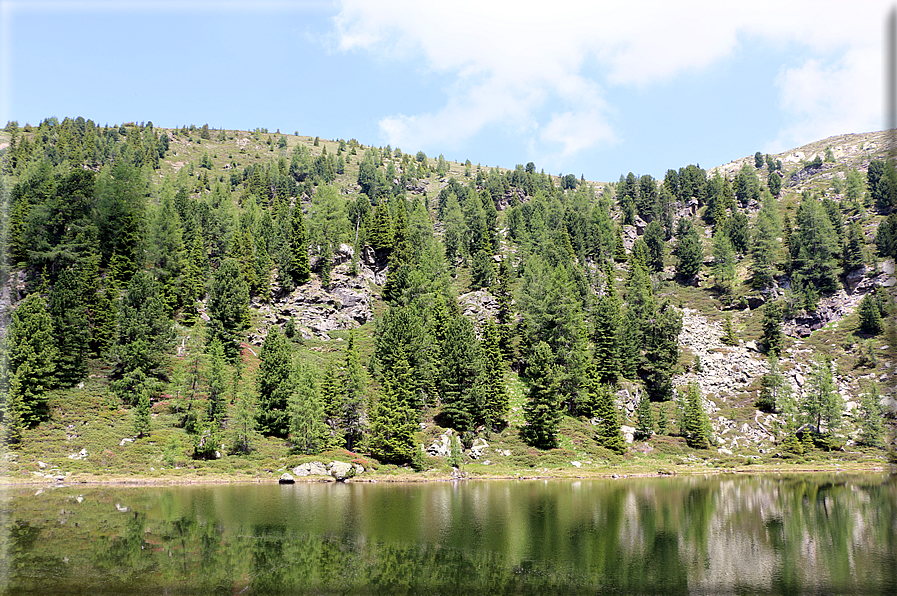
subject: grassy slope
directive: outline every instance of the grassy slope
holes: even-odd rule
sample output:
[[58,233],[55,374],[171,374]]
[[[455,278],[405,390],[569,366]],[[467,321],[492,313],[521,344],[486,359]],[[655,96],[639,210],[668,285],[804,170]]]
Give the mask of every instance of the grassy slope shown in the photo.
[[[22,446],[5,456],[3,475],[10,481],[47,481],[64,476],[69,481],[105,479],[109,480],[182,482],[223,480],[268,481],[305,460],[356,460],[356,455],[341,451],[306,457],[291,455],[283,441],[255,436],[253,454],[210,461],[192,461],[192,438],[179,426],[186,372],[191,365],[197,333],[180,327],[179,345],[183,342],[185,354],[170,357],[170,379],[161,401],[153,406],[152,431],[148,437],[122,444],[121,439],[133,436],[133,411],[122,407],[107,389],[108,367],[100,361],[91,362],[91,375],[81,387],[53,392],[51,399],[53,413],[51,420],[24,434]],[[705,472],[711,470],[748,470],[868,468],[883,466],[882,452],[855,449],[806,461],[783,462],[749,447],[734,456],[722,455],[715,450],[697,451],[687,448],[680,437],[656,437],[619,456],[595,445],[593,428],[583,421],[564,418],[559,449],[542,453],[523,444],[515,430],[521,423],[526,388],[514,373],[507,373],[513,408],[509,428],[487,438],[491,448],[480,462],[469,461],[463,467],[470,475],[495,477],[566,476]],[[319,147],[313,147],[313,138],[288,135],[285,150],[275,146],[280,135],[226,130],[227,140],[220,141],[216,130],[209,140],[200,140],[198,130],[186,137],[182,133],[153,177],[153,183],[193,162],[197,174],[199,160],[207,151],[215,166],[210,175],[229,177],[224,165],[234,163],[240,170],[250,163],[266,163],[282,156],[288,161],[293,148],[301,142],[316,156],[325,146],[328,153],[335,153],[339,143],[321,140]],[[854,371],[855,355],[844,349],[857,322],[854,314],[813,334],[800,344],[789,338],[785,346],[831,353],[843,374],[883,374],[889,371],[881,365],[872,371]],[[695,308],[710,320],[722,321],[719,303],[706,288],[686,287],[663,281],[658,289],[675,303]],[[296,343],[296,356],[322,366],[343,359],[342,342],[308,340]],[[752,420],[754,391],[731,398],[721,413],[740,424]],[[740,337],[748,341],[760,337],[759,314],[746,311],[734,313]],[[824,193],[829,184],[831,169],[824,178],[817,178],[795,189],[785,189],[783,202],[792,214],[799,191],[807,188]],[[346,173],[335,183],[344,192],[349,192],[356,178],[362,149],[348,160]],[[365,362],[373,352],[373,321],[355,331]],[[249,350],[244,350],[243,387],[251,390],[258,358]],[[414,478],[446,477],[451,471],[447,463],[440,458],[430,458],[429,471]],[[408,471],[391,466],[378,466],[375,475],[382,479],[409,479]],[[873,341],[883,360],[895,360],[894,346],[882,337]],[[427,444],[443,432],[429,420],[417,440]],[[440,186],[439,177],[432,173],[425,182],[431,206]],[[449,176],[463,177],[464,165],[451,162]],[[835,172],[863,164],[855,159],[839,163]],[[873,233],[879,219],[873,216],[865,230]],[[463,293],[465,274],[456,279],[457,290]],[[386,309],[379,299],[373,306],[378,315]],[[84,449],[89,454],[83,459],[70,457]],[[821,142],[810,150],[824,151],[826,141]],[[357,457],[367,468],[377,463]],[[347,332],[335,332],[331,336],[346,338]],[[758,389],[756,381],[749,389]]]

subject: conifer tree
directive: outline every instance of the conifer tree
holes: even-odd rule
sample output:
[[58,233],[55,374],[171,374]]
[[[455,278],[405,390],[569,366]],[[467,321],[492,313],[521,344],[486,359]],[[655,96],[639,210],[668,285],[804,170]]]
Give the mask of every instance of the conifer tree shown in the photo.
[[713,277],[716,284],[724,293],[728,294],[732,292],[736,271],[735,267],[736,265],[734,249],[727,233],[720,231],[713,234],[713,254],[714,260],[712,270]]
[[686,387],[684,422],[683,426],[687,444],[692,448],[705,449],[710,446],[712,429],[706,412],[703,406],[703,399],[700,389],[696,383],[691,383]]
[[635,437],[639,440],[648,441],[654,433],[654,417],[650,399],[647,394],[642,394],[638,399],[636,410],[636,424]]
[[285,438],[289,430],[288,400],[294,388],[292,356],[289,342],[275,325],[269,331],[262,345],[259,356],[260,362],[257,376],[258,396],[259,406],[257,416],[259,431],[266,435]]
[[879,334],[883,329],[883,325],[882,314],[876,299],[875,293],[871,292],[865,295],[861,301],[857,309],[859,320],[858,330],[862,333],[873,335]]
[[783,308],[781,303],[777,301],[769,301],[764,304],[762,324],[763,333],[760,342],[764,350],[768,354],[773,354],[777,355],[780,353],[784,343],[784,335],[781,328],[783,315]]
[[650,272],[661,272],[664,266],[665,244],[665,235],[659,220],[655,219],[645,228],[644,239],[648,252],[647,266]]
[[207,413],[208,420],[214,422],[217,426],[221,426],[227,414],[227,402],[225,395],[227,384],[224,349],[219,339],[214,338],[208,348],[209,358],[208,391],[209,407]]
[[288,401],[290,421],[290,434],[292,442],[296,450],[303,454],[314,454],[320,452],[326,447],[328,430],[324,422],[324,410],[317,381],[318,371],[313,365],[303,362],[298,362],[293,372],[295,379],[293,384],[294,390]]
[[768,358],[768,372],[761,377],[761,387],[758,398],[755,404],[757,408],[765,412],[775,412],[780,410],[788,398],[789,389],[781,372],[778,358],[775,353],[771,353]]
[[366,391],[368,380],[368,376],[361,363],[358,348],[356,344],[354,333],[350,333],[346,349],[345,360],[345,373],[344,386],[345,390],[343,404],[343,427],[346,439],[346,448],[351,451],[355,449],[363,434],[365,422],[364,417],[365,413]]
[[249,326],[249,290],[240,273],[237,261],[232,258],[226,258],[212,275],[210,283],[207,310],[210,318],[209,325],[210,342],[217,338],[224,348],[226,356],[233,362],[239,356],[242,337],[241,332]]
[[679,357],[678,336],[682,328],[682,315],[669,303],[664,301],[647,323],[644,335],[644,354],[640,368],[640,374],[644,381],[646,392],[653,401],[668,401],[672,396],[672,377],[675,371]]
[[554,448],[557,444],[556,434],[559,427],[561,415],[557,396],[559,381],[559,375],[554,363],[554,357],[548,344],[540,341],[533,351],[532,356],[527,368],[528,400],[524,407],[524,416],[526,424],[521,430],[522,437],[529,445],[542,449]]
[[508,392],[504,382],[504,373],[505,367],[501,352],[499,335],[497,327],[491,319],[487,319],[483,328],[482,348],[483,360],[482,372],[478,384],[482,391],[482,413],[478,415],[487,427],[487,431],[498,430],[504,427],[510,407]]
[[7,335],[9,390],[7,411],[10,419],[8,425],[11,442],[16,442],[21,429],[33,427],[49,416],[48,403],[46,393],[53,385],[58,354],[56,342],[53,336],[53,324],[51,315],[47,312],[46,299],[38,292],[34,292],[19,303],[13,313]]
[[289,244],[289,251],[290,257],[286,273],[295,285],[305,284],[310,278],[310,265],[308,251],[308,236],[300,204],[298,200],[292,210]]
[[703,264],[703,248],[700,233],[689,218],[679,218],[677,226],[677,242],[675,252],[677,258],[676,269],[676,274],[685,279],[691,278],[699,273]]
[[92,313],[93,328],[89,343],[91,354],[95,357],[101,357],[107,355],[113,344],[117,333],[116,322],[117,305],[114,286],[110,285],[96,295],[96,303]]
[[446,337],[441,346],[440,373],[440,391],[442,406],[442,415],[447,425],[459,432],[473,431],[480,404],[476,403],[477,394],[473,390],[479,376],[482,359],[479,345],[475,338],[473,324],[469,318],[462,316],[449,320],[446,330]]
[[248,454],[252,448],[252,437],[257,425],[257,418],[258,404],[253,393],[249,391],[238,391],[234,406],[233,414],[229,421],[228,427],[232,434],[232,446],[235,453]]
[[621,430],[620,416],[614,403],[614,397],[610,386],[601,382],[596,370],[593,368],[589,390],[593,408],[592,416],[599,420],[596,438],[598,444],[616,453],[621,454],[625,452],[626,446]]
[[592,336],[593,350],[593,364],[600,383],[611,384],[615,383],[620,372],[619,336],[621,323],[621,304],[614,287],[612,270],[608,265],[606,272],[605,294],[598,299],[594,312],[593,319],[594,323]]
[[732,320],[731,312],[727,312],[724,320],[723,329],[723,334],[721,338],[722,343],[726,345],[733,346],[738,345],[738,339],[735,332]]
[[851,272],[864,266],[865,262],[865,258],[863,252],[864,241],[862,231],[857,221],[852,221],[847,228],[847,235],[842,257],[842,266],[844,272]]
[[326,426],[326,431],[324,439],[325,449],[342,448],[345,444],[345,437],[342,430],[343,414],[343,395],[342,380],[336,369],[335,365],[331,362],[325,370],[321,383],[320,391],[324,422]]
[[809,390],[804,393],[801,403],[801,408],[805,416],[805,421],[813,425],[821,433],[822,424],[825,423],[828,434],[833,434],[839,430],[842,422],[843,400],[835,387],[831,361],[827,356],[822,356],[816,363],[810,379]]
[[368,437],[368,450],[372,456],[385,463],[405,464],[411,461],[416,447],[414,435],[417,427],[416,414],[398,399],[388,378],[386,378],[378,397],[370,408],[370,431]]
[[113,388],[126,403],[135,404],[142,391],[155,392],[155,380],[160,374],[166,349],[174,337],[171,320],[166,316],[165,307],[154,279],[149,271],[142,270],[134,274],[119,304],[117,316],[118,333],[111,353],[114,364],[113,375]]
[[84,270],[76,271],[69,267],[60,274],[50,294],[49,310],[53,319],[55,336],[57,344],[56,379],[60,386],[72,387],[87,376],[87,359],[90,333],[87,316],[86,293]]

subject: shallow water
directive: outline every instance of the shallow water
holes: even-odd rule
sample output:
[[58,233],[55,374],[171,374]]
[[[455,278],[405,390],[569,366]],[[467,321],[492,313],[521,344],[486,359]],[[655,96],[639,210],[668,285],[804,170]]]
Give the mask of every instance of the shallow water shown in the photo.
[[647,593],[804,593],[897,594],[897,480],[885,475],[767,476],[609,480],[501,481],[438,482],[422,484],[361,483],[182,486],[139,488],[115,487],[8,488],[3,491],[0,528],[0,591],[5,594],[157,594],[424,593],[428,594]]

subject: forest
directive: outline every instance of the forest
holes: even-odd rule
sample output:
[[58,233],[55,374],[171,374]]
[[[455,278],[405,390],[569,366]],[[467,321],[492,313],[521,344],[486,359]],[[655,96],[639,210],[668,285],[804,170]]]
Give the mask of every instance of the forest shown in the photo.
[[[282,459],[328,454],[394,470],[486,469],[475,444],[502,444],[508,467],[551,467],[577,459],[621,465],[654,450],[673,460],[804,461],[833,451],[884,462],[893,440],[893,264],[897,254],[897,173],[881,146],[870,142],[853,152],[820,143],[800,159],[756,153],[725,169],[676,164],[662,179],[626,172],[615,182],[591,182],[573,174],[549,175],[531,163],[510,168],[488,167],[384,147],[277,132],[212,129],[208,125],[163,129],[149,122],[102,125],[79,118],[48,118],[35,126],[10,121],[0,135],[0,313],[3,331],[0,371],[0,425],[13,473],[25,474],[38,455],[83,472],[113,474],[227,462],[228,470],[283,468]],[[759,370],[735,389],[708,391],[707,353],[749,357]],[[297,304],[338,311],[360,296],[368,310],[322,331]],[[713,348],[685,346],[682,339],[695,316],[719,331]],[[759,428],[765,438],[732,447],[729,428]],[[434,456],[426,447],[448,431],[449,451]],[[83,445],[90,462],[64,462]]]

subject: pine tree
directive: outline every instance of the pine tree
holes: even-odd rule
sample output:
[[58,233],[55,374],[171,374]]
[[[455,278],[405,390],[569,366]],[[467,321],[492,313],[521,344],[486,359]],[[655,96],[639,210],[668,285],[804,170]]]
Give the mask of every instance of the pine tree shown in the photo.
[[727,233],[718,230],[713,237],[713,252],[714,260],[712,268],[712,274],[717,287],[727,294],[732,293],[736,270],[735,252],[731,242]]
[[107,286],[104,291],[97,293],[95,306],[92,315],[93,328],[89,343],[91,352],[94,357],[101,357],[107,355],[113,344],[117,333],[116,318],[117,306],[114,286]]
[[298,200],[292,210],[289,244],[290,259],[286,273],[296,286],[308,282],[311,273],[308,252],[308,236],[300,204]]
[[450,320],[447,326],[445,339],[442,343],[440,366],[440,391],[442,406],[442,416],[448,426],[459,432],[473,431],[480,404],[476,403],[476,394],[473,390],[480,373],[482,358],[480,354],[480,347],[475,338],[473,324],[469,318],[462,316]]
[[18,304],[13,314],[7,334],[9,389],[9,400],[8,411],[10,418],[9,425],[11,442],[16,442],[20,429],[33,427],[50,416],[46,392],[54,385],[57,348],[53,333],[53,321],[46,307],[46,300],[38,291],[29,295]]
[[842,257],[842,267],[845,272],[850,272],[862,268],[865,263],[865,259],[863,251],[863,247],[865,243],[862,232],[858,222],[855,221],[850,223],[847,229],[847,236]]
[[781,328],[783,315],[781,302],[775,301],[769,301],[764,305],[762,324],[763,333],[761,339],[761,344],[767,354],[773,354],[778,355],[783,347],[784,341],[784,335]]
[[599,445],[619,454],[625,453],[626,444],[622,434],[620,416],[614,403],[614,397],[610,386],[601,382],[597,370],[593,369],[589,390],[591,400],[594,405],[593,417],[598,418],[598,430],[596,434],[596,440]]
[[654,433],[654,417],[651,402],[647,394],[643,394],[639,397],[636,409],[636,426],[635,435],[636,439],[645,441],[649,440]]
[[136,404],[134,415],[134,432],[138,438],[146,437],[149,433],[151,428],[150,401],[150,386],[144,381],[136,384],[135,392],[137,393]]
[[678,310],[666,301],[656,311],[654,315],[648,322],[643,336],[644,352],[640,367],[640,375],[644,381],[646,391],[652,401],[668,401],[672,396],[672,377],[676,369],[679,357],[678,336],[682,328],[682,317]]
[[240,273],[237,261],[232,258],[226,258],[212,276],[210,284],[207,311],[210,318],[209,325],[210,342],[217,338],[221,343],[228,358],[233,361],[239,356],[242,337],[241,332],[249,325],[249,290]]
[[710,447],[712,429],[706,412],[703,406],[703,399],[700,389],[697,384],[691,383],[686,387],[684,421],[683,428],[687,444],[691,447],[697,449],[705,449]]
[[867,293],[861,301],[857,309],[859,320],[858,330],[862,333],[872,335],[878,335],[883,329],[883,323],[880,309],[879,308],[874,293]]
[[483,400],[482,413],[478,417],[483,419],[486,426],[487,431],[497,431],[504,427],[510,407],[508,392],[504,382],[504,373],[505,367],[501,352],[499,335],[497,327],[491,319],[487,319],[482,332],[483,336],[482,343],[483,364],[482,371],[478,384],[482,388]]
[[257,377],[259,407],[257,417],[259,431],[266,435],[284,438],[288,435],[289,428],[288,399],[293,392],[292,357],[289,341],[280,332],[279,328],[274,326],[269,331],[262,345],[259,357],[260,361]]
[[693,277],[699,273],[703,264],[704,255],[700,232],[689,218],[679,218],[677,226],[677,242],[675,252],[677,258],[676,273],[679,277],[686,279]]
[[721,338],[722,343],[726,345],[733,346],[738,345],[738,339],[735,333],[731,313],[727,312],[724,320],[723,329],[723,334]]
[[598,299],[593,318],[594,324],[592,336],[594,366],[601,383],[611,384],[615,383],[620,373],[619,350],[619,337],[621,322],[621,305],[613,285],[613,271],[608,267],[606,271],[607,276],[605,295]]
[[528,392],[528,400],[524,407],[524,416],[526,424],[521,430],[522,437],[529,445],[542,449],[554,448],[557,444],[556,434],[559,427],[561,416],[557,397],[559,381],[559,374],[553,362],[554,357],[548,344],[540,342],[535,348],[527,368]]
[[410,462],[416,449],[415,438],[417,423],[415,413],[398,399],[388,379],[384,379],[384,384],[378,398],[370,407],[370,429],[368,437],[368,450],[372,456],[385,463],[404,464]]
[[647,265],[649,270],[653,272],[659,272],[663,271],[665,250],[665,237],[663,229],[659,221],[655,219],[651,221],[645,229],[644,240],[648,250],[648,254]]
[[153,385],[153,379],[160,377],[165,353],[174,336],[171,320],[166,316],[165,307],[152,274],[144,269],[134,274],[119,304],[117,319],[118,334],[111,353],[114,364],[112,385],[117,394],[127,403],[134,404],[140,396],[140,386],[147,384]]
[[295,368],[294,373],[294,390],[288,401],[290,421],[290,436],[296,450],[303,454],[315,454],[321,451],[326,447],[328,430],[324,422],[324,410],[317,381],[319,371],[309,363],[299,362]]
[[49,310],[54,322],[54,333],[57,343],[56,379],[60,386],[72,387],[87,376],[87,360],[90,333],[87,315],[85,279],[84,271],[76,271],[69,267],[60,274],[50,294]]

